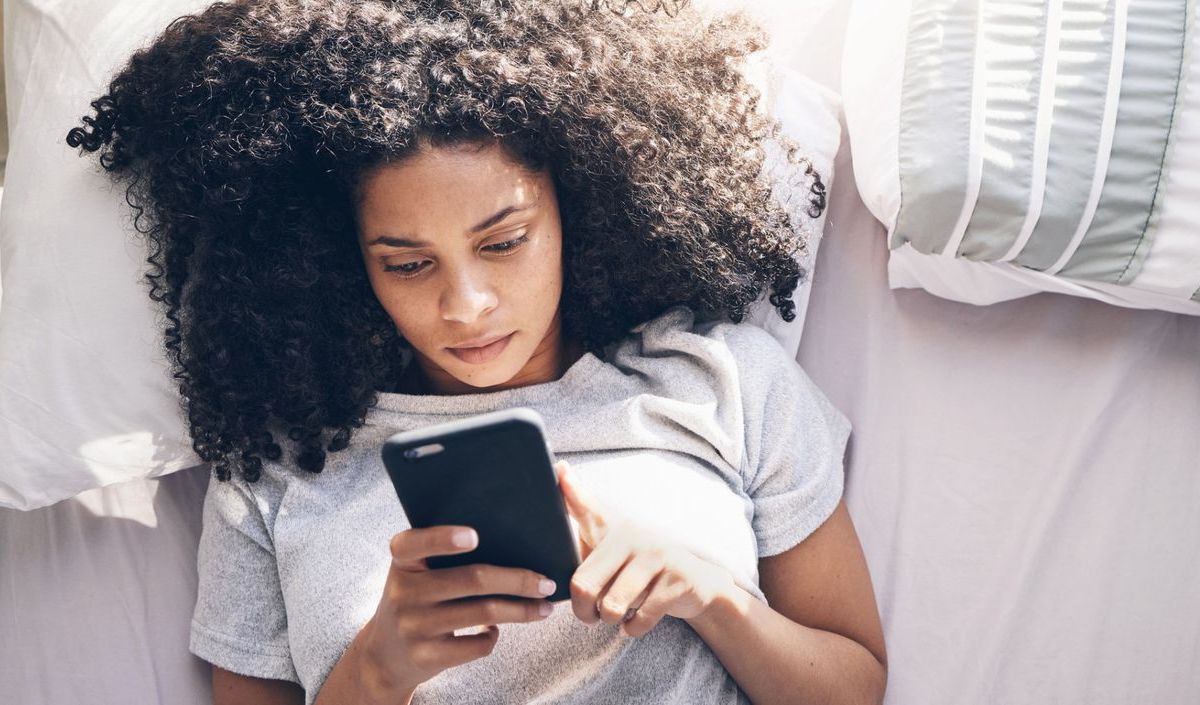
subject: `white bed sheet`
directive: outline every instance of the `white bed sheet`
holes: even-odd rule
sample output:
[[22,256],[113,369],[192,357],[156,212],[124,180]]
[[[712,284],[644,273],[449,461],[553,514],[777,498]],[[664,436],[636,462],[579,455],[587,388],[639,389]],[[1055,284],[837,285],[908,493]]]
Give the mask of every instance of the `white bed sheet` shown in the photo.
[[[942,300],[920,290],[888,290],[884,229],[864,210],[855,192],[840,187],[833,194],[826,239],[818,255],[808,321],[798,360],[854,425],[847,471],[847,500],[868,559],[887,637],[891,673],[887,701],[892,705],[1037,704],[1196,705],[1200,695],[1200,319],[1179,314],[1125,309],[1054,293],[983,307]],[[843,154],[838,169],[844,178],[851,166]]]
[[183,470],[159,479],[137,480],[92,490],[46,508],[27,512],[0,507],[0,703],[16,705],[210,705],[211,699],[208,665],[188,653],[188,632],[197,583],[196,560],[202,501],[208,478],[206,467]]

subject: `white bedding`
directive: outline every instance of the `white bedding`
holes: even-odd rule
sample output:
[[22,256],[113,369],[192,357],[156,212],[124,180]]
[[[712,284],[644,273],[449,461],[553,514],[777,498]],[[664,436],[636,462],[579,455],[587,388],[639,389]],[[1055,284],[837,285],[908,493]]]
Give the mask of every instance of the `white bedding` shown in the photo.
[[[855,425],[847,472],[847,496],[871,569],[889,645],[889,705],[1045,704],[1050,703],[1196,705],[1200,697],[1200,318],[1128,309],[1048,293],[982,308],[940,300],[924,292],[888,290],[884,233],[856,197],[847,154],[841,154],[799,361]],[[0,509],[0,702],[189,705],[208,702],[206,670],[186,652],[186,634],[194,592],[194,553],[204,472],[196,470],[94,490],[51,507],[25,513]],[[814,2],[795,25],[796,57],[837,56],[834,39],[845,17],[835,0]],[[837,85],[837,65],[819,61],[805,68],[828,85]]]
[[888,290],[885,235],[851,190],[835,189],[828,231],[820,252],[799,361],[854,425],[847,474],[848,503],[868,559],[885,627],[890,663],[890,705],[1046,704],[1131,705],[1194,705],[1200,702],[1200,369],[1200,319],[1180,314],[1128,309],[1052,293],[985,307],[946,301],[919,290]]

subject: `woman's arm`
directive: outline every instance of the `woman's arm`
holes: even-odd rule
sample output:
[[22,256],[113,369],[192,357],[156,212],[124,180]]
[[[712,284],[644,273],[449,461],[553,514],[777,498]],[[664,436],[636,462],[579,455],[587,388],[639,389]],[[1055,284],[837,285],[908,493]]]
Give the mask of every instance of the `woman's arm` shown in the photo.
[[305,698],[304,691],[297,685],[288,681],[261,679],[238,674],[213,666],[212,672],[213,700],[214,705],[244,705],[251,702],[257,705],[303,705]]
[[608,524],[602,508],[578,482],[567,463],[558,463],[560,485],[569,513],[579,522],[582,562],[571,581],[572,608],[582,622],[618,624],[629,636],[642,636],[667,615],[687,621],[705,641],[756,705],[775,705],[785,703],[879,705],[887,678],[882,630],[864,557],[847,510],[841,501],[829,519],[800,544],[781,554],[760,560],[760,580],[770,607],[735,585],[729,571],[644,528],[626,523]]
[[841,502],[827,521],[800,544],[781,554],[760,559],[760,583],[770,607],[738,587],[716,601],[706,612],[687,621],[707,643],[755,705],[772,705],[788,703],[877,705],[883,701],[887,672],[884,638],[867,566],[845,502]]

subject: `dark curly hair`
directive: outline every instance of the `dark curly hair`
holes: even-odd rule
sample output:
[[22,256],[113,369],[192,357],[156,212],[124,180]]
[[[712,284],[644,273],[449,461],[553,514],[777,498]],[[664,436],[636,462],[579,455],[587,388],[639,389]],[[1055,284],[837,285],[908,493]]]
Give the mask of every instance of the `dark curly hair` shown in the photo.
[[[736,63],[765,46],[765,35],[740,14],[706,21],[683,3],[542,0],[234,0],[176,20],[150,46],[134,54],[66,141],[98,156],[104,169],[125,182],[136,229],[148,239],[149,295],[165,310],[165,343],[197,452],[224,480],[236,469],[250,482],[259,477],[263,458],[279,460],[284,431],[295,444],[297,466],[319,473],[329,452],[344,449],[369,408],[402,372],[405,344],[370,287],[357,242],[354,195],[358,177],[376,165],[411,154],[422,143],[498,139],[527,161],[548,167],[559,193],[564,239],[564,330],[598,354],[636,325],[677,304],[736,321],[765,293],[785,321],[795,317],[791,296],[804,274],[792,256],[805,246],[798,226],[772,196],[772,181],[764,173],[767,140],[785,145],[777,123],[757,109],[760,97]],[[803,178],[810,217],[824,209],[824,185],[792,146],[784,151]]]

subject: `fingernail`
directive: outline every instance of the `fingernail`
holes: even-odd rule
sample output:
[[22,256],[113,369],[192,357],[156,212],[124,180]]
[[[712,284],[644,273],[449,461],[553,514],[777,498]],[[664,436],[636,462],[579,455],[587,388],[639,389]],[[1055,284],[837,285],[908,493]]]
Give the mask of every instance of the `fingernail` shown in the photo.
[[544,617],[550,615],[553,610],[553,606],[548,602],[544,602],[539,605],[538,611],[540,615]]
[[461,548],[471,548],[475,546],[477,542],[477,536],[475,531],[470,529],[461,529],[455,531],[452,536],[452,542],[454,546]]
[[539,581],[538,590],[541,595],[546,596],[553,594],[556,588],[556,583],[552,580],[543,578]]

